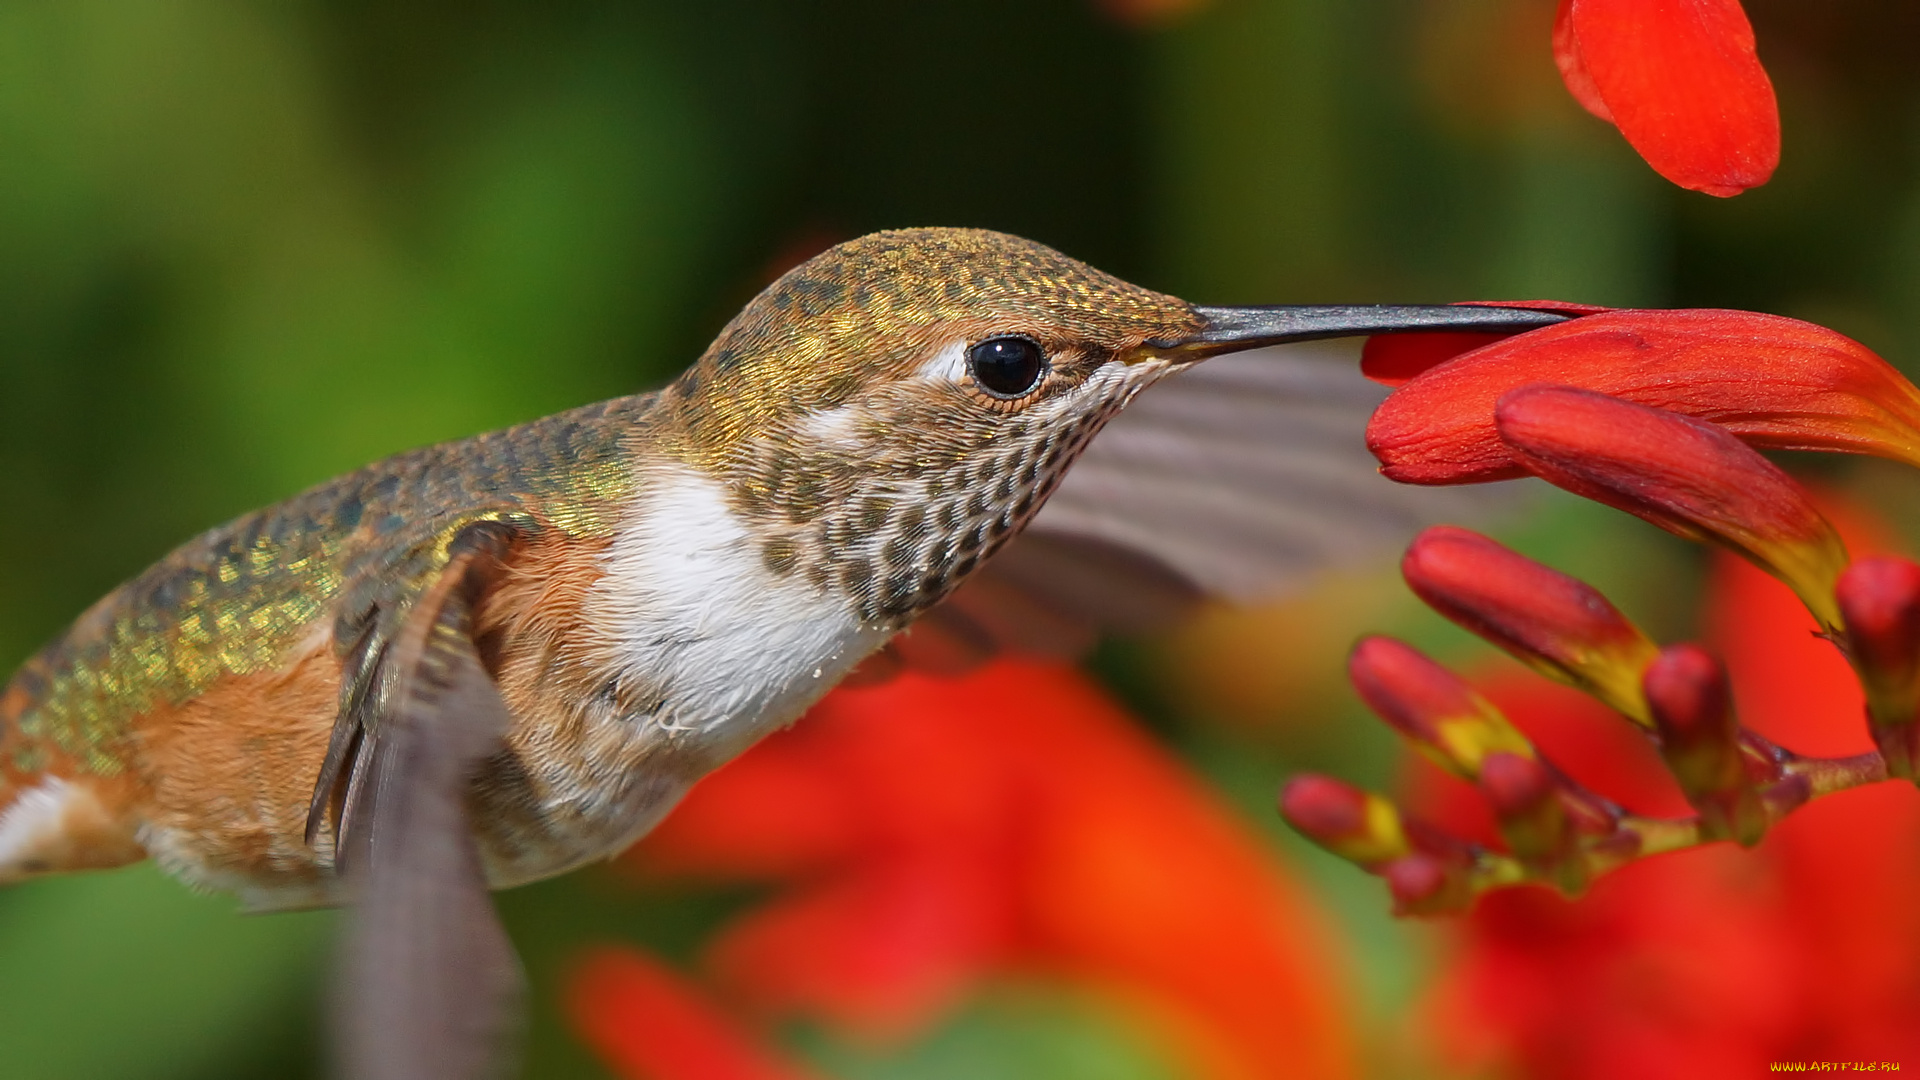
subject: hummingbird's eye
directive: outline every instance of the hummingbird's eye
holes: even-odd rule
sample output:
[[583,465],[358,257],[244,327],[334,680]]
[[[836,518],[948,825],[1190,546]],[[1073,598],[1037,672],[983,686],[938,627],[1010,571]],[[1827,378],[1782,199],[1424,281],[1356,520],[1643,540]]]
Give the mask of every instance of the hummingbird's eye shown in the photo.
[[1002,336],[985,339],[972,345],[966,350],[969,371],[976,384],[992,396],[1007,399],[1023,397],[1035,389],[1046,373],[1047,361],[1039,345],[1028,338],[1017,336]]

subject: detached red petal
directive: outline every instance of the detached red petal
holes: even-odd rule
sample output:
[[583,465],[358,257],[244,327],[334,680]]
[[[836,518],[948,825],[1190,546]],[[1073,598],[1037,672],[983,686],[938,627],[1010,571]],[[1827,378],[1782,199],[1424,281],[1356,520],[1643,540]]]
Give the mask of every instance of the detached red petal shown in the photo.
[[1553,51],[1557,67],[1569,92],[1582,107],[1603,121],[1614,124],[1614,118],[1587,68],[1572,30],[1571,19],[1573,0],[1561,0],[1556,16],[1552,36]]
[[1606,311],[1503,339],[1419,375],[1387,399],[1368,423],[1367,440],[1385,475],[1399,482],[1423,484],[1473,483],[1525,475],[1493,427],[1494,404],[1506,391],[1538,382],[1578,387],[1721,424],[1751,444],[1765,447],[1872,454],[1920,465],[1920,389],[1865,346],[1825,327],[1774,315],[1713,309]]
[[1565,0],[1554,33],[1554,53],[1569,91],[1589,111],[1614,123],[1637,152],[1661,175],[1685,188],[1724,198],[1767,182],[1779,162],[1780,125],[1773,87],[1757,56],[1752,29],[1738,0]]

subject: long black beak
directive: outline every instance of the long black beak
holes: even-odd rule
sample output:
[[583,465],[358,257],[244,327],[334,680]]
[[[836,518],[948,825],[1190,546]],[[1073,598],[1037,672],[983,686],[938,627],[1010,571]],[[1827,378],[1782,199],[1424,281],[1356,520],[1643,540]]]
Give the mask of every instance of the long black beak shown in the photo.
[[1553,312],[1518,308],[1463,305],[1275,305],[1246,307],[1196,307],[1205,321],[1199,329],[1178,339],[1150,343],[1186,361],[1266,346],[1348,336],[1413,332],[1458,332],[1517,333],[1560,322],[1569,316]]

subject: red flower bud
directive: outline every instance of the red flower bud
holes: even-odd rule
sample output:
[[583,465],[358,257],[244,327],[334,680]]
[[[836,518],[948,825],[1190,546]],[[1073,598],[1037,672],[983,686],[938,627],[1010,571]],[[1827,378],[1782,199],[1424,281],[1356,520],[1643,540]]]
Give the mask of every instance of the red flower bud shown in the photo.
[[[1715,422],[1756,446],[1873,454],[1920,465],[1920,389],[1867,348],[1827,328],[1777,316],[1735,310],[1607,311],[1506,338],[1421,373],[1387,399],[1370,420],[1366,440],[1389,478],[1406,483],[1441,484],[1481,482],[1525,475],[1494,428],[1494,404],[1509,390],[1537,383],[1573,386]],[[1379,337],[1384,349],[1400,339]]]
[[1448,914],[1463,911],[1471,904],[1473,889],[1466,863],[1423,852],[1414,852],[1388,863],[1380,872],[1387,884],[1394,901],[1394,913],[1399,916]]
[[1725,668],[1711,655],[1696,645],[1684,644],[1666,648],[1645,673],[1644,690],[1661,739],[1661,755],[1701,818],[1702,834],[1710,838],[1730,837],[1749,847],[1760,840],[1768,821],[1742,757]]
[[1650,722],[1639,689],[1641,672],[1657,651],[1656,646],[1593,587],[1522,556],[1484,536],[1457,527],[1439,526],[1424,530],[1409,547],[1402,561],[1403,575],[1414,592],[1439,613],[1547,675],[1580,688],[1644,726]]
[[1563,891],[1574,895],[1584,890],[1588,878],[1573,823],[1562,802],[1560,785],[1553,771],[1538,759],[1500,752],[1486,757],[1478,783],[1497,819],[1500,831],[1516,859],[1534,875],[1556,883]]
[[1573,835],[1558,798],[1559,786],[1551,770],[1537,759],[1506,753],[1488,755],[1484,763],[1479,785],[1515,853],[1526,860],[1562,853],[1569,848]]
[[1280,796],[1280,812],[1294,828],[1329,852],[1370,869],[1407,854],[1410,849],[1397,809],[1386,799],[1338,780],[1315,774],[1303,774],[1288,781]]
[[1920,564],[1897,558],[1868,558],[1856,563],[1841,575],[1835,593],[1845,619],[1848,651],[1867,693],[1869,722],[1891,776],[1920,780],[1920,680]]
[[1835,581],[1848,562],[1844,544],[1795,482],[1721,426],[1579,389],[1536,385],[1507,393],[1496,407],[1496,426],[1515,456],[1529,471],[1568,491],[1627,511],[1680,536],[1724,544],[1790,585],[1827,630],[1838,629],[1841,619],[1832,594]]
[[1557,786],[1550,771],[1533,758],[1509,753],[1496,753],[1488,756],[1483,765],[1480,786],[1496,815],[1505,818],[1537,812],[1545,803],[1556,802]]
[[1431,855],[1417,853],[1395,861],[1386,868],[1384,875],[1397,903],[1409,907],[1416,907],[1435,896],[1446,885],[1447,865]]
[[1532,757],[1534,752],[1527,739],[1504,718],[1493,705],[1452,672],[1407,645],[1391,638],[1372,636],[1358,642],[1349,659],[1350,680],[1368,706],[1441,767],[1471,781],[1478,775],[1482,759],[1491,753],[1501,752]]
[[1779,162],[1780,124],[1772,86],[1755,53],[1754,36],[1738,0],[1563,0],[1553,32],[1554,55],[1568,90],[1588,111],[1614,125],[1658,173],[1682,187],[1725,198],[1766,182]]

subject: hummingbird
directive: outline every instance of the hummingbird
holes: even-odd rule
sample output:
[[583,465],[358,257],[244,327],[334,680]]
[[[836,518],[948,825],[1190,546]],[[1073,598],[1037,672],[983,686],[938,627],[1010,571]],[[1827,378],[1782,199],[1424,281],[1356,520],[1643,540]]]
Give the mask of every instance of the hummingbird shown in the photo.
[[[1299,498],[1262,491],[1258,468],[1195,451],[1233,423],[1204,412],[1151,432],[1102,463],[1096,436],[1137,394],[1216,355],[1329,337],[1421,330],[1517,332],[1560,320],[1553,312],[1481,306],[1200,306],[1125,282],[1036,243],[990,231],[934,228],[881,232],[839,245],[788,271],[745,306],[690,368],[666,387],[388,458],[199,535],[102,599],[16,673],[0,696],[0,883],[151,859],[189,886],[232,893],[251,911],[352,904],[336,982],[339,1065],[350,1077],[462,1079],[487,1074],[521,992],[519,968],[488,894],[613,856],[649,831],[699,778],[797,717],[851,672],[870,679],[900,665],[936,666],[1007,642],[1059,647],[1087,626],[1233,586],[1248,553],[1281,544],[1289,522],[1335,516]],[[1091,479],[1041,513],[1084,455]],[[1259,397],[1253,383],[1215,399]]]

